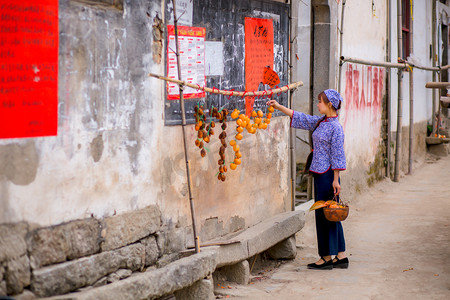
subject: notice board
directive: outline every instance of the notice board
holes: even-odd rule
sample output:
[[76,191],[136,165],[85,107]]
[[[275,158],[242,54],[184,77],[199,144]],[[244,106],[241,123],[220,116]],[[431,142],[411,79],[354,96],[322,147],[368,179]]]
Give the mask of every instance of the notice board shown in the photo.
[[0,138],[18,138],[57,135],[57,101],[58,47],[58,0],[24,0],[18,1],[0,0]]
[[[205,28],[205,60],[209,61],[208,53],[217,53],[218,44],[222,44],[222,53],[212,60],[220,60],[221,72],[206,72],[206,86],[219,89],[240,91],[269,89],[260,81],[264,74],[264,68],[259,73],[258,68],[269,66],[278,74],[280,80],[279,87],[288,84],[289,38],[289,5],[281,2],[258,0],[243,1],[239,0],[222,1],[200,0],[192,0],[193,4],[192,17],[192,27]],[[187,99],[185,103],[187,123],[193,123],[194,107],[199,101],[205,103],[207,107],[225,107],[231,110],[235,108],[245,112],[246,107],[265,108],[266,99],[256,98],[229,97],[222,95],[206,93],[204,97]],[[179,100],[170,100],[166,90],[165,125],[176,125],[181,124],[181,110]],[[260,36],[248,39],[250,27],[255,22],[265,26],[272,32],[266,34],[263,29],[259,32]],[[283,105],[288,105],[288,93],[282,93],[273,97]],[[272,42],[272,48],[267,43],[264,52],[257,51],[256,46],[259,42],[266,43]],[[264,54],[265,59],[259,63],[256,58],[247,60],[248,56]],[[214,52],[209,50],[207,45],[214,45]],[[170,16],[169,9],[166,5],[166,16]],[[272,115],[276,116],[281,114],[277,111]],[[272,54],[272,61],[268,58]],[[253,50],[246,48],[250,46]]]

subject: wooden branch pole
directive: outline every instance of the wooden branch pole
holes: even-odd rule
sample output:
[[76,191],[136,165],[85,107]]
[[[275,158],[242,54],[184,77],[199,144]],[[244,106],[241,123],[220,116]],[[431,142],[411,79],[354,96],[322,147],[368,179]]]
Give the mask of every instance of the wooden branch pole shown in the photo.
[[425,86],[427,88],[433,88],[437,89],[446,88],[450,88],[450,82],[427,82]]
[[448,70],[450,67],[450,65],[448,65],[437,67],[428,67],[414,64],[414,63],[407,61],[400,63],[387,62],[375,61],[360,59],[341,56],[340,59],[343,62],[347,62],[366,65],[374,66],[378,66],[388,68],[407,68],[409,67],[423,70],[430,71],[438,72],[442,70]]
[[211,88],[190,83],[184,81],[171,78],[155,74],[149,73],[149,76],[162,80],[171,82],[176,83],[181,86],[187,86],[195,89],[204,91],[208,93],[225,95],[228,96],[236,96],[240,97],[249,96],[269,96],[273,94],[276,94],[289,91],[298,87],[303,86],[303,82],[299,81],[279,88],[269,90],[249,92],[247,91],[240,91],[220,90],[215,88]]
[[[187,181],[189,198],[193,230],[195,248],[195,252],[198,253],[200,252],[199,243],[199,239],[197,233],[194,205],[191,188],[191,184],[190,173],[188,152],[187,148],[185,128],[186,124],[185,109],[183,94],[183,90],[184,86],[180,83],[179,85],[180,103],[181,107],[182,125],[182,130],[184,149],[186,169]],[[174,29],[175,33],[176,54],[177,60],[178,74],[178,78],[182,79],[181,78],[181,66],[179,53],[177,20],[176,11],[176,0],[173,0]]]

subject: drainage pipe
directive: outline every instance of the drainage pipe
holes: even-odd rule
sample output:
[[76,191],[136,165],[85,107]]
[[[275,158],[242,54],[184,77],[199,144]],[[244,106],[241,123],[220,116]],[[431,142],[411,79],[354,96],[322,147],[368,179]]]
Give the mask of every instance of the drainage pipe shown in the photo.
[[[403,87],[403,68],[398,68],[398,95],[397,118],[397,123],[396,146],[395,156],[394,177],[394,182],[399,182],[401,156],[402,130],[402,117],[403,101],[402,97]],[[402,0],[397,0],[397,39],[398,53],[398,57],[402,57],[403,53],[402,40]]]
[[[194,205],[192,194],[190,177],[189,158],[187,148],[185,126],[186,128],[185,108],[183,94],[184,85],[179,84],[180,98],[181,111],[182,121],[182,130],[184,149],[186,169],[187,181],[189,198],[193,230],[195,248],[195,252],[198,253],[200,252],[198,237],[197,232]],[[179,53],[178,38],[178,34],[176,8],[176,0],[173,0],[174,29],[175,33],[176,52],[178,72],[178,79],[182,81],[181,72],[181,66]]]

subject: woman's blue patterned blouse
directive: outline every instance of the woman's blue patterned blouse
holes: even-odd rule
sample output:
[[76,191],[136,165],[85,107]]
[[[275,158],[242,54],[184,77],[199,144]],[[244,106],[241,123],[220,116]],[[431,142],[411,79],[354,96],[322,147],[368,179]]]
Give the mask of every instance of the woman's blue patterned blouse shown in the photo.
[[[346,170],[346,162],[344,150],[344,136],[343,129],[339,122],[337,117],[326,117],[312,134],[313,144],[313,157],[310,169],[311,172],[322,174],[329,170],[330,166],[333,170]],[[319,116],[312,116],[296,111],[294,111],[291,121],[291,127],[301,129],[312,131],[316,125],[323,117]]]

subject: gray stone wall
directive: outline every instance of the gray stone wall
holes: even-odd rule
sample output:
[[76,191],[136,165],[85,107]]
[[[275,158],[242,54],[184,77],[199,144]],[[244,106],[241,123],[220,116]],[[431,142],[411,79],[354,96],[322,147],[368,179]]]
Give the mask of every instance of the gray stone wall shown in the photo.
[[[62,294],[92,286],[96,287],[108,284],[130,276],[134,272],[143,271],[152,266],[161,265],[177,258],[175,253],[169,253],[175,248],[166,246],[169,236],[176,236],[182,241],[186,240],[184,231],[171,231],[161,225],[161,214],[158,206],[150,206],[143,209],[102,219],[91,218],[73,221],[50,227],[38,227],[29,223],[5,224],[0,224],[0,296],[28,294],[32,292],[35,296],[44,297]],[[185,249],[185,244],[181,243],[174,249],[179,251]]]

